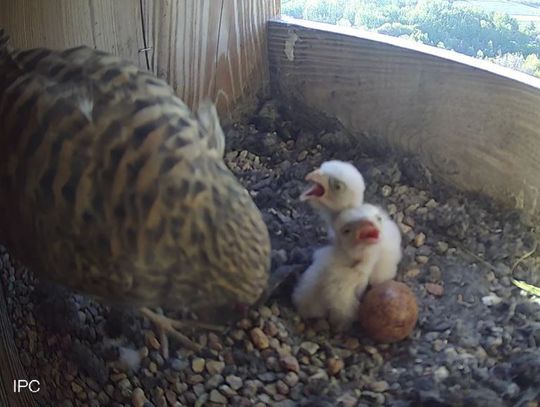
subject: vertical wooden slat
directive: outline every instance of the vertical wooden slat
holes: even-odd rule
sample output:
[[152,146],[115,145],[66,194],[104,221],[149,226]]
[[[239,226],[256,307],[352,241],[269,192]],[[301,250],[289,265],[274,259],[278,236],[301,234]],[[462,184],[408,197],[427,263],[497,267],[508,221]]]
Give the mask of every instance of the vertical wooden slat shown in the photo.
[[49,0],[45,2],[30,0],[0,0],[0,26],[6,29],[11,36],[13,45],[21,48],[46,47],[56,49],[60,49],[83,45],[101,49],[132,61],[142,67],[146,67],[144,55],[139,53],[139,49],[143,48],[140,7],[138,0]]
[[257,92],[261,90],[268,90],[267,82],[268,74],[266,64],[266,21],[279,14],[279,0],[205,0],[193,1],[143,0],[143,15],[145,19],[146,35],[149,44],[152,48],[152,70],[160,77],[166,79],[185,102],[195,109],[204,98],[210,98],[216,103],[221,116],[227,120],[233,118],[235,109],[243,110],[243,106],[252,106]]

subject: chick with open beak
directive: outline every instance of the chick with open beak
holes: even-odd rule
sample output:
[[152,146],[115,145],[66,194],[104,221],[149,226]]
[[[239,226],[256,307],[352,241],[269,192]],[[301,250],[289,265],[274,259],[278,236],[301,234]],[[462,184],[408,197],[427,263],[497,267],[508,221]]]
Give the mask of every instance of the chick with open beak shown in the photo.
[[363,203],[364,199],[365,183],[363,177],[356,167],[349,163],[337,160],[332,160],[323,163],[321,167],[307,174],[305,180],[311,183],[311,186],[300,195],[300,200],[309,204],[314,207],[326,223],[329,238],[333,240],[334,234],[331,225],[339,213],[344,209],[358,207]]

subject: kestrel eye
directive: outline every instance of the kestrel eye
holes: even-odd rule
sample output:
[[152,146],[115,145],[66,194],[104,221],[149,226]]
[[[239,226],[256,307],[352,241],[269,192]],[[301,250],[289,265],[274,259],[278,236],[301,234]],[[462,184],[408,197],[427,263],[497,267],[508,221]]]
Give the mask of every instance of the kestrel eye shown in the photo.
[[331,178],[329,183],[331,188],[335,191],[339,191],[343,189],[344,189],[344,184],[340,181],[334,178]]
[[343,230],[343,234],[348,235],[346,234],[350,234],[351,230],[350,228],[347,228]]

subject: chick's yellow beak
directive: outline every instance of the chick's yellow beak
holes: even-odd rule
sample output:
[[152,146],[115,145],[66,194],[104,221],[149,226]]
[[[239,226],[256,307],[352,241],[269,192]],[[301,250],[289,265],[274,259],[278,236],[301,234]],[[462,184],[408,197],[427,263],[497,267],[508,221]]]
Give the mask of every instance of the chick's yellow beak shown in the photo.
[[300,201],[305,201],[314,199],[318,199],[322,198],[325,194],[327,190],[328,186],[328,178],[318,169],[311,172],[306,175],[305,180],[310,182],[311,186],[303,192],[300,196]]

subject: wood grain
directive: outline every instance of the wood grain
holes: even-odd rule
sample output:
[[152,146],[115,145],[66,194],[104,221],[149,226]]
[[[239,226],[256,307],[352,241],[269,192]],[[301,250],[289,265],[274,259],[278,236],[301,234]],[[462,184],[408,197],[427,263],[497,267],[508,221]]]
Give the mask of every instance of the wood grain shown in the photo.
[[15,393],[13,389],[13,381],[20,379],[31,380],[37,378],[32,375],[29,376],[22,366],[18,357],[17,348],[14,341],[14,337],[7,306],[4,289],[0,283],[0,406],[19,407],[32,407],[37,405],[32,395],[29,391],[23,391],[19,393]]
[[325,116],[338,120],[348,131],[384,146],[413,154],[442,179],[465,190],[487,193],[503,204],[522,209],[537,219],[540,214],[540,79],[455,53],[387,36],[323,24],[287,19],[269,21],[269,60],[272,89],[294,111],[310,109],[313,117]]
[[137,0],[48,0],[44,2],[29,0],[0,0],[0,27],[5,28],[10,35],[14,46],[22,48],[46,47],[56,49],[62,49],[82,45],[86,45],[118,55],[137,64],[145,68],[144,55],[138,52],[143,42],[142,36],[140,6]]
[[149,55],[151,70],[158,76],[167,80],[184,101],[190,106],[196,108],[203,99],[209,98],[216,103],[222,120],[229,121],[253,107],[257,94],[268,92],[268,76],[266,54],[266,23],[268,19],[279,14],[279,0],[208,0],[171,2],[166,0],[142,0],[147,42],[151,50]]

